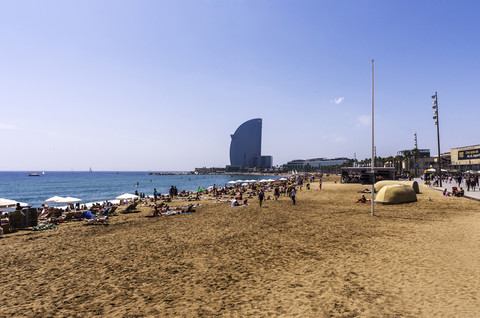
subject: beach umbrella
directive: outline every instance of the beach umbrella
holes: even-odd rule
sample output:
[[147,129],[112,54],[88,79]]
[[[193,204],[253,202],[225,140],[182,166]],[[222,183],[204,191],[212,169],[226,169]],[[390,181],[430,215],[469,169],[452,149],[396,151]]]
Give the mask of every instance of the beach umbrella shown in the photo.
[[257,182],[262,183],[269,182],[267,180],[263,179],[262,179]]
[[283,177],[277,180],[281,181],[287,181],[287,178]]
[[425,171],[431,172],[435,172],[437,170],[433,168],[430,168]]
[[55,202],[55,204],[58,200],[62,200],[66,198],[58,196],[53,196],[55,197],[52,197],[44,201],[45,202]]
[[82,201],[82,200],[77,198],[71,197],[65,197],[67,198],[63,198],[56,201],[57,204],[67,204],[78,203]]
[[8,199],[0,198],[0,209],[4,209],[12,207],[14,207],[19,203],[21,207],[25,207],[29,205],[27,203],[19,202],[14,200]]
[[18,201],[2,198],[0,198],[0,208],[5,208],[12,207],[16,206],[17,202]]
[[117,200],[128,200],[140,198],[138,196],[133,194],[126,193],[116,197]]
[[229,181],[228,184],[235,184],[237,182],[235,181]]
[[241,183],[245,181],[242,180],[236,180],[235,183]]
[[243,183],[240,185],[244,186],[248,186],[248,183]]

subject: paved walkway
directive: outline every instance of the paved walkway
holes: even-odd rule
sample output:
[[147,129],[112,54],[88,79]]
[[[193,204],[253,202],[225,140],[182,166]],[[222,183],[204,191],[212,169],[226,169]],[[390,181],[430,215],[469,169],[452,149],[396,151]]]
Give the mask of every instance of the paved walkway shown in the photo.
[[[476,191],[472,191],[472,189],[469,190],[471,191],[467,191],[467,187],[464,180],[462,180],[462,184],[459,186],[463,188],[465,192],[464,196],[472,199],[479,200],[480,202],[480,186],[476,186]],[[449,192],[452,192],[452,187],[456,186],[459,188],[455,180],[450,183],[446,182],[442,182],[442,187],[435,187],[431,186],[431,188],[438,190],[443,192],[446,187]],[[416,178],[413,180],[417,181],[419,185],[421,185],[429,187],[428,185],[424,184],[423,180],[419,178]]]

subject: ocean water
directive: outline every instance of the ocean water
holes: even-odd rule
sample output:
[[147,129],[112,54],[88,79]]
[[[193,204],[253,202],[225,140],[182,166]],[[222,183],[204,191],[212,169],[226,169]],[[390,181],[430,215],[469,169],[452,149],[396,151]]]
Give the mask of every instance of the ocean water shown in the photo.
[[243,180],[277,179],[282,176],[276,176],[230,175],[148,175],[148,172],[84,172],[46,171],[40,177],[28,176],[29,172],[21,171],[0,172],[0,198],[5,198],[27,203],[34,207],[40,207],[45,200],[53,196],[70,196],[82,199],[82,203],[111,200],[124,193],[144,193],[151,196],[155,187],[159,193],[166,194],[172,185],[177,187],[179,192],[183,190],[195,191],[200,187],[207,187],[212,185],[223,186],[230,181]]

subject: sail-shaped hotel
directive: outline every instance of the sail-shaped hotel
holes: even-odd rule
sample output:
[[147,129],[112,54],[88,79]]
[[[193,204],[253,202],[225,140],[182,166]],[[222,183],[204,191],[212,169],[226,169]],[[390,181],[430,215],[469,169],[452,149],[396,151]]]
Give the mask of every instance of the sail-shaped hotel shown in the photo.
[[246,168],[272,168],[272,156],[262,156],[261,153],[262,131],[262,118],[256,118],[245,122],[239,126],[233,135],[231,135],[230,156],[230,164],[227,168],[227,170],[236,170]]

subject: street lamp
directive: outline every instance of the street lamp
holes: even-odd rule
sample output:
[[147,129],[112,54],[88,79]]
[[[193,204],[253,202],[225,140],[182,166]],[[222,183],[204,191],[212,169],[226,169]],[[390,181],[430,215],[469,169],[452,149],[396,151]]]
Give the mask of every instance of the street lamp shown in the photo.
[[438,102],[437,93],[437,92],[434,93],[436,94],[432,96],[432,99],[434,99],[432,108],[435,110],[434,113],[433,119],[435,120],[435,124],[437,127],[437,133],[438,151],[438,161],[439,171],[440,187],[442,187],[441,163],[440,146],[439,126]]

